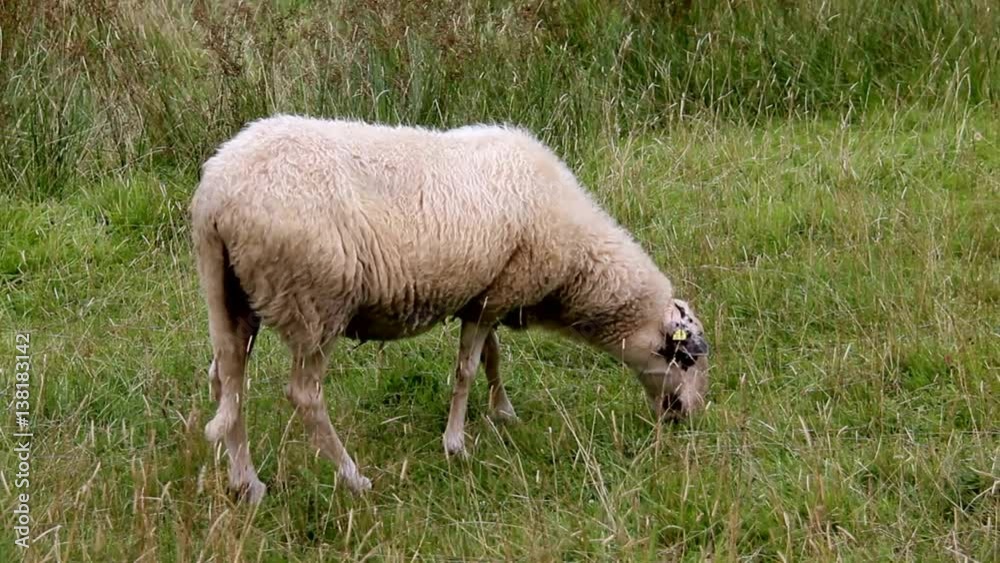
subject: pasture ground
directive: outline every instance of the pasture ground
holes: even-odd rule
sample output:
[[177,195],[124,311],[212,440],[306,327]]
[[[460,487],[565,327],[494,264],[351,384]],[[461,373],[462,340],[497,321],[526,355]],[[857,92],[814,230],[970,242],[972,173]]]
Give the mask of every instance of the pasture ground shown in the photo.
[[785,121],[754,127],[684,124],[662,135],[591,145],[579,176],[650,251],[700,312],[713,344],[710,405],[705,415],[681,426],[651,426],[640,389],[625,368],[589,349],[540,332],[503,333],[504,374],[521,422],[498,427],[485,417],[485,378],[478,379],[470,407],[471,461],[447,461],[440,446],[458,333],[454,324],[387,347],[339,345],[327,385],[335,424],[374,483],[372,494],[358,499],[336,486],[333,467],[315,457],[282,394],[291,359],[273,332],[264,331],[250,366],[249,416],[252,450],[271,491],[260,509],[234,505],[224,491],[225,467],[201,436],[212,410],[205,373],[210,357],[204,310],[191,261],[184,212],[196,178],[124,174],[81,186],[71,196],[37,202],[5,196],[0,211],[5,272],[19,264],[25,273],[8,280],[0,324],[31,331],[35,430],[31,493],[37,556],[54,560],[197,559],[308,560],[315,556],[542,560],[591,557],[641,559],[712,558],[993,559],[997,553],[998,351],[1000,246],[997,222],[1000,121],[989,113],[971,113],[961,119],[912,113],[870,116],[854,121]]

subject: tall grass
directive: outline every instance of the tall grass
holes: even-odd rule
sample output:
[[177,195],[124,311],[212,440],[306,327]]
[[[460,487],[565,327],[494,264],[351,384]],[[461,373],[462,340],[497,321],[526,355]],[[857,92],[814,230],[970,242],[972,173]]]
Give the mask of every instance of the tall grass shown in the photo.
[[[1000,509],[1000,171],[997,7],[989,0],[611,1],[490,2],[369,0],[361,2],[121,0],[6,0],[0,3],[0,328],[32,332],[32,548],[15,548],[12,525],[0,527],[0,561],[622,560],[997,561]],[[685,425],[651,425],[637,385],[613,359],[543,332],[503,333],[503,372],[523,423],[496,427],[485,415],[485,385],[475,387],[469,413],[470,460],[445,459],[440,447],[457,336],[455,324],[387,347],[338,347],[327,387],[334,424],[375,487],[365,497],[351,498],[311,447],[282,397],[290,360],[274,331],[262,331],[250,369],[246,403],[252,450],[270,494],[258,509],[234,503],[227,494],[225,457],[206,443],[201,430],[214,409],[204,380],[211,353],[187,232],[186,210],[200,162],[247,121],[279,111],[439,126],[498,120],[526,125],[558,148],[596,199],[643,244],[705,321],[713,348],[708,410]],[[0,502],[14,507],[14,435],[0,431]],[[0,374],[11,373],[13,349],[0,358]]]
[[684,1],[478,2],[439,0],[418,3],[371,0],[359,3],[119,1],[11,0],[0,5],[0,157],[0,178],[6,191],[41,198],[72,191],[76,181],[122,168],[196,167],[219,142],[248,121],[278,111],[438,126],[478,121],[507,121],[530,127],[572,158],[581,139],[663,127],[686,116],[743,121],[772,117],[854,112],[875,106],[910,104],[963,107],[997,101],[998,11],[989,0]]

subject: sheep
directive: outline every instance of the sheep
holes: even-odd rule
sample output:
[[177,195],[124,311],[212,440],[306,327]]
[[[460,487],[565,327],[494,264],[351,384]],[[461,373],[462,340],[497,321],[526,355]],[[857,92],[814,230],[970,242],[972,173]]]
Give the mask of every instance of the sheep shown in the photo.
[[230,462],[229,485],[252,503],[260,502],[266,491],[252,463],[241,408],[246,363],[261,324],[275,328],[292,353],[293,363],[286,394],[321,454],[335,463],[339,478],[355,493],[371,488],[332,427],[321,387],[332,346],[339,336],[364,341],[389,341],[419,334],[451,317],[461,321],[455,380],[443,443],[446,455],[465,455],[464,426],[470,385],[481,362],[488,380],[490,413],[501,420],[516,418],[499,373],[498,326],[550,328],[584,341],[620,359],[635,371],[656,416],[683,416],[703,408],[707,383],[706,346],[703,327],[688,304],[674,299],[672,285],[635,240],[593,201],[564,163],[530,133],[507,126],[472,126],[443,131],[281,115],[250,123],[206,161],[190,209],[194,250],[201,289],[207,303],[213,361],[208,373],[217,412],[204,431],[212,443],[224,440]]

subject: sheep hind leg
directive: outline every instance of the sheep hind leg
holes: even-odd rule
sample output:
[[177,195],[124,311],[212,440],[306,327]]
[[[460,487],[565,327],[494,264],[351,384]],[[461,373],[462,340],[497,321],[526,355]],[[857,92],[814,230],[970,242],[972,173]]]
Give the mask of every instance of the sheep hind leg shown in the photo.
[[362,475],[332,426],[322,389],[322,381],[328,362],[326,354],[321,351],[305,354],[295,353],[291,382],[286,390],[287,395],[310,435],[313,444],[323,456],[330,460],[337,466],[338,476],[353,493],[361,493],[371,488],[371,481]]
[[469,391],[481,358],[486,340],[492,331],[492,326],[469,322],[463,322],[461,329],[460,346],[456,371],[456,378],[451,403],[447,427],[443,437],[443,443],[447,455],[465,455],[465,443],[464,429]]
[[489,388],[489,404],[491,416],[495,419],[501,421],[516,421],[517,417],[514,409],[508,397],[499,372],[500,354],[498,337],[495,329],[490,331],[485,342],[482,356]]
[[266,486],[260,481],[250,455],[248,439],[242,413],[245,370],[253,339],[259,329],[259,318],[249,313],[216,324],[213,342],[215,354],[210,371],[213,398],[219,403],[216,415],[205,427],[206,438],[213,443],[224,441],[229,461],[229,487],[250,503],[260,503],[266,491]]

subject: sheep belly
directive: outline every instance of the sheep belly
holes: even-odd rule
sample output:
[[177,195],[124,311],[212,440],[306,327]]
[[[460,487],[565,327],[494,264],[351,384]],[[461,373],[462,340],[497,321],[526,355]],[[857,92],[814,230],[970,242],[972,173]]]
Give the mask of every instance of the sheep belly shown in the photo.
[[362,341],[385,341],[396,340],[418,335],[441,323],[447,317],[447,313],[418,315],[392,316],[383,311],[372,311],[361,311],[352,318],[344,331],[344,335],[349,338]]
[[475,310],[474,316],[482,310],[481,296],[490,284],[473,283],[469,286],[444,284],[435,289],[418,286],[417,290],[387,292],[391,297],[376,303],[369,303],[358,308],[348,321],[344,333],[346,337],[363,341],[371,340],[384,341],[401,339],[421,334],[440,324],[450,317],[465,318],[470,310]]

